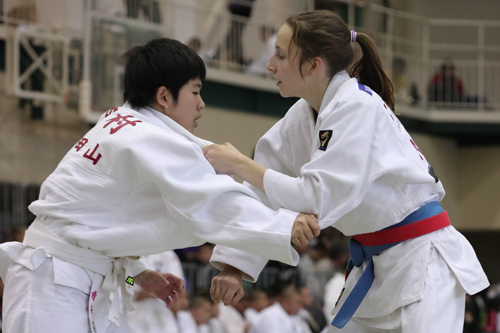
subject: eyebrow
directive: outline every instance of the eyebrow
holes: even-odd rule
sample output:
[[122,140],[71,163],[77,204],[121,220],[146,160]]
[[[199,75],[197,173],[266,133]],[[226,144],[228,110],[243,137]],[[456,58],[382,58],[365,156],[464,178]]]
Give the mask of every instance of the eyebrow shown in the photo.
[[197,87],[201,89],[202,88],[202,84],[198,83],[196,83],[195,82],[194,87]]

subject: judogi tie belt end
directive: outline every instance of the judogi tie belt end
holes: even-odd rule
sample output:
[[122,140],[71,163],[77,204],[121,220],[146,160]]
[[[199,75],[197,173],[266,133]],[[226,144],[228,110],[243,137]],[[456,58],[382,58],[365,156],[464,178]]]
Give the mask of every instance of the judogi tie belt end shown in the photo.
[[361,276],[332,322],[332,325],[338,328],[343,328],[352,317],[360,305],[374,281],[374,265],[372,257],[406,240],[422,236],[429,233],[436,231],[451,225],[447,212],[443,210],[439,202],[434,201],[424,205],[408,216],[401,222],[392,226],[376,232],[352,236],[349,243],[349,250],[351,257],[349,260],[346,272],[346,279],[350,272],[354,266],[359,267],[367,260],[368,264]]

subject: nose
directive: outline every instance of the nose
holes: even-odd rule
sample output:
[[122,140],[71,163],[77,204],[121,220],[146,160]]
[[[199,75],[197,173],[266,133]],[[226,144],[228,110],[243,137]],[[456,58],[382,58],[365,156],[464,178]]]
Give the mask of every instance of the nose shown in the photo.
[[272,65],[272,63],[274,56],[269,60],[269,61],[266,66],[266,69],[274,73],[275,73],[275,67],[276,66]]
[[202,108],[203,109],[205,106],[205,104],[202,98],[200,96],[200,102],[198,104],[198,109],[200,112]]

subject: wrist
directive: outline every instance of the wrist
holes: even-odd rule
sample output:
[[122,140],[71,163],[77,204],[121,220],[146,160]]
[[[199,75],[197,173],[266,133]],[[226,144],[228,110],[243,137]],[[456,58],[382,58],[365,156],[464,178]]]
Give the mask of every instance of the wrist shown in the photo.
[[250,167],[252,160],[246,156],[244,155],[240,155],[237,160],[234,166],[234,175],[244,178],[244,175],[249,172]]
[[226,264],[223,269],[222,272],[222,273],[234,275],[238,275],[238,276],[242,277],[244,273],[240,270],[230,265],[228,265]]
[[144,281],[145,277],[150,271],[151,270],[146,270],[133,277],[134,279],[134,284],[141,286],[143,281]]

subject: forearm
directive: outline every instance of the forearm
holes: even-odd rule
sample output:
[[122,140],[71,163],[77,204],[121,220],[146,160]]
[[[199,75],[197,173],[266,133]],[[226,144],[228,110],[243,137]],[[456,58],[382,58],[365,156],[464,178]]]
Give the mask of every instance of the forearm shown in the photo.
[[264,184],[264,175],[267,169],[267,168],[260,164],[247,157],[242,155],[235,167],[235,175],[240,177],[247,182],[256,187],[264,193],[265,193]]

